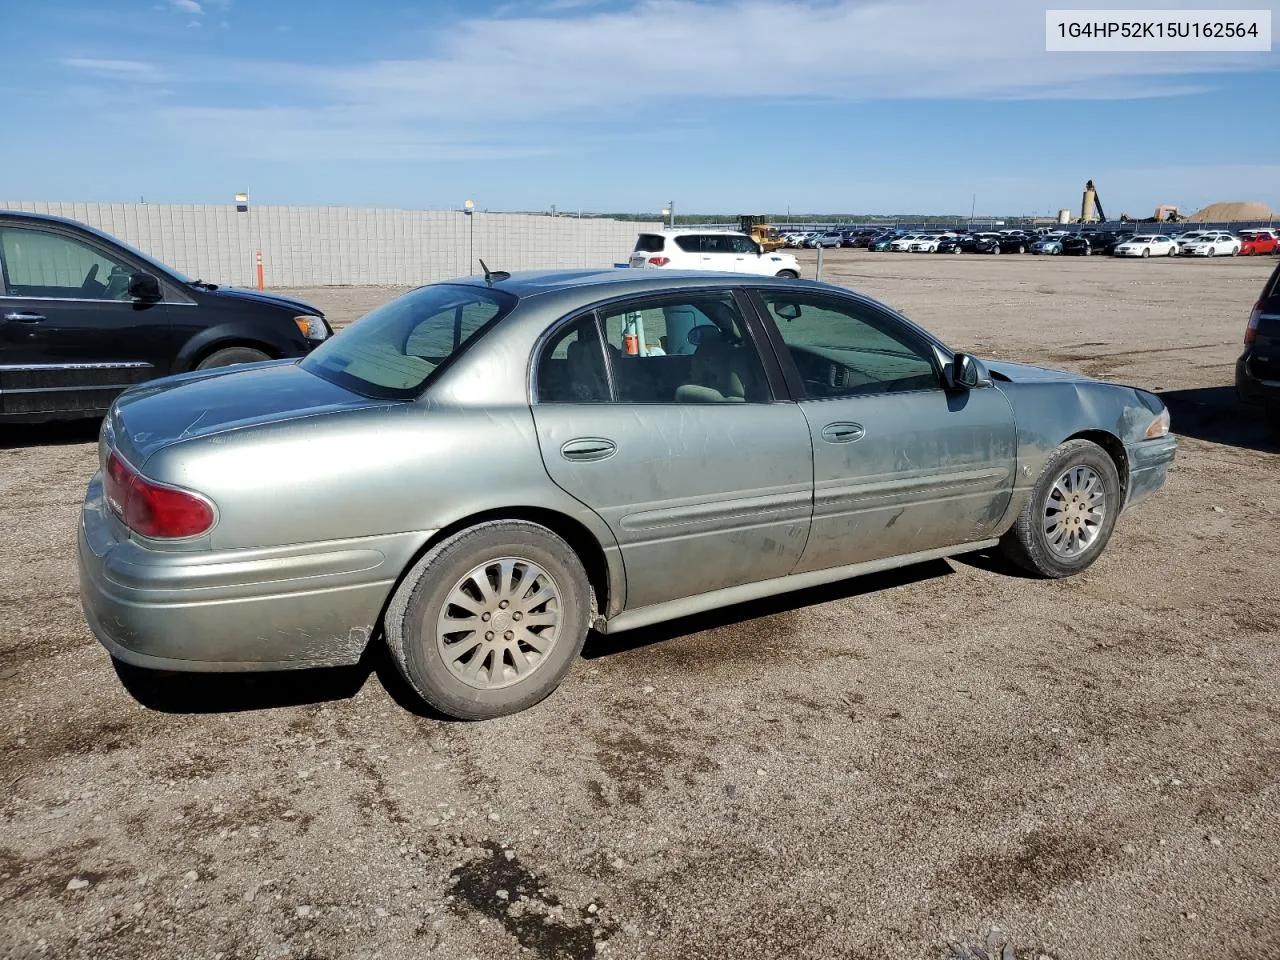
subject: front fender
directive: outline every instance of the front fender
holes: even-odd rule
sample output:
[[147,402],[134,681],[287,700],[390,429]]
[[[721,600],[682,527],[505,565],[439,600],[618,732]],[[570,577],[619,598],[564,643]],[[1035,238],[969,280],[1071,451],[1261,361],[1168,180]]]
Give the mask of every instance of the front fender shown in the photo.
[[311,345],[295,327],[291,332],[282,323],[275,325],[262,321],[234,320],[203,329],[193,335],[181,346],[172,368],[173,372],[179,373],[192,370],[202,357],[223,346],[240,345],[257,347],[275,358],[291,358],[303,356],[309,351]]

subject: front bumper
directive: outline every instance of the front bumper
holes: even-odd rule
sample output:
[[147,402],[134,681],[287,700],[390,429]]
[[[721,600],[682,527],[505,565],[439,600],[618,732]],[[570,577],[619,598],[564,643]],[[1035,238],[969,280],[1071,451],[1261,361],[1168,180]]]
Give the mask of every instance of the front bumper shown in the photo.
[[249,671],[349,665],[359,661],[395,582],[430,533],[406,534],[243,550],[205,551],[157,551],[134,541],[104,503],[100,474],[90,484],[82,509],[78,545],[81,602],[89,627],[113,657],[140,667],[184,671]]
[[1177,441],[1173,433],[1163,437],[1139,442],[1126,447],[1129,470],[1129,482],[1125,506],[1126,510],[1163,486],[1167,478],[1168,469],[1176,454]]

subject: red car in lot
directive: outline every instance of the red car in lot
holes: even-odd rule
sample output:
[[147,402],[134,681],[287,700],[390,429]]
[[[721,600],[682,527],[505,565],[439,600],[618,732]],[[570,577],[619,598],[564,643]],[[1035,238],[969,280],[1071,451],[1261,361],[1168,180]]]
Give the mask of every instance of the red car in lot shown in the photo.
[[1242,243],[1239,255],[1272,254],[1280,250],[1280,237],[1274,230],[1250,230],[1240,232]]

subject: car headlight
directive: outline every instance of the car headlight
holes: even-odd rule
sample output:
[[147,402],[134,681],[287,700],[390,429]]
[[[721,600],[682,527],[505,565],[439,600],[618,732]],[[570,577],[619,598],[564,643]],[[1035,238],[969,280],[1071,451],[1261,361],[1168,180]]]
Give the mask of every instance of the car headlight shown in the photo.
[[300,315],[294,317],[294,321],[305,338],[314,341],[324,341],[328,335],[328,330],[324,321],[323,317],[315,315]]
[[1165,436],[1170,432],[1171,424],[1171,418],[1167,407],[1153,420],[1146,430],[1144,435],[1148,440]]

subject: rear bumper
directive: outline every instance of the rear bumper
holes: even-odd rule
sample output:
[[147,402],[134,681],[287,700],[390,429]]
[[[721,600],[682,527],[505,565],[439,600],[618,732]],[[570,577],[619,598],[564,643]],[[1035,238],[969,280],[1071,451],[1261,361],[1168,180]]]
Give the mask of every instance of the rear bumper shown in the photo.
[[1168,468],[1175,456],[1177,447],[1176,437],[1170,434],[1164,437],[1139,442],[1126,447],[1129,470],[1129,482],[1125,508],[1127,510],[1163,486],[1167,479]]
[[1235,382],[1237,395],[1242,402],[1262,408],[1272,414],[1280,413],[1280,380],[1268,380],[1257,377],[1252,366],[1252,351],[1248,351],[1237,360],[1235,374]]
[[78,542],[81,599],[85,617],[97,638],[114,657],[137,666],[178,671],[250,671],[349,665],[359,660],[397,578],[429,534],[418,533],[235,551],[172,552],[151,550],[124,536],[123,528],[104,506],[100,477],[94,476],[83,505]]

